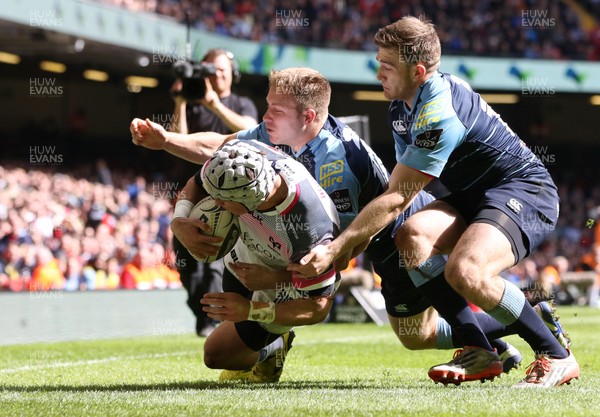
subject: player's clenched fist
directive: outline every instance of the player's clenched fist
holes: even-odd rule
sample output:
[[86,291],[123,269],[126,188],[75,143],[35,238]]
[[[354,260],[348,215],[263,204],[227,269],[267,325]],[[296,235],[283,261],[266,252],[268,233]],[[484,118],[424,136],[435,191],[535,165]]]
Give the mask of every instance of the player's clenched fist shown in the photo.
[[143,120],[136,117],[130,124],[130,130],[132,137],[132,142],[136,145],[145,147],[154,150],[162,150],[165,148],[167,141],[167,132],[162,126],[147,119]]

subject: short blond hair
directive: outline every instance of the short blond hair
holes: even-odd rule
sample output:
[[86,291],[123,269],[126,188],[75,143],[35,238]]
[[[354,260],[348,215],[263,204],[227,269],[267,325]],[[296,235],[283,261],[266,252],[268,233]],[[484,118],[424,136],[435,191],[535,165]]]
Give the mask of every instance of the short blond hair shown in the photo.
[[291,96],[297,104],[297,108],[299,112],[303,111],[310,108],[315,110],[317,119],[322,122],[327,117],[329,104],[331,97],[331,87],[329,82],[322,74],[315,70],[308,68],[299,67],[295,68],[289,68],[282,70],[272,70],[269,76],[269,87],[272,92]]
[[441,46],[439,37],[433,24],[423,16],[418,17],[410,16],[405,16],[397,21],[382,28],[375,34],[374,41],[377,46],[383,48],[387,48],[398,49],[400,60],[408,63],[414,65],[418,63],[424,63],[428,72],[436,71],[439,67],[441,58]]

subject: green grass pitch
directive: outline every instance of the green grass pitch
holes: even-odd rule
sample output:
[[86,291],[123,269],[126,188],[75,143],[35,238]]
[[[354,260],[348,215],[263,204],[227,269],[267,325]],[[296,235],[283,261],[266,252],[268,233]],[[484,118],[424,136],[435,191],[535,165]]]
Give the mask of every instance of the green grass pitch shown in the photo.
[[387,326],[379,327],[373,324],[326,324],[299,328],[281,380],[278,384],[255,385],[217,382],[219,371],[207,369],[202,362],[202,340],[191,334],[138,338],[8,346],[0,347],[0,416],[330,416],[570,416],[600,416],[600,309],[560,307],[561,321],[573,339],[573,350],[581,366],[582,378],[570,385],[548,390],[521,390],[510,387],[525,375],[525,367],[534,359],[531,351],[518,337],[512,336],[506,339],[519,348],[526,357],[521,368],[492,382],[464,384],[458,387],[437,385],[428,379],[426,372],[431,365],[447,361],[453,351],[409,351],[403,348]]

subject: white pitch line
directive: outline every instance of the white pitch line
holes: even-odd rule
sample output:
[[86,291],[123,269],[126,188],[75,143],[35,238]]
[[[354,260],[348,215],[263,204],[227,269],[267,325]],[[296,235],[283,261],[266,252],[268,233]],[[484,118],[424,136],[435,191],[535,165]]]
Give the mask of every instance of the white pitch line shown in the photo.
[[12,368],[0,369],[0,374],[9,374],[19,372],[35,370],[58,368],[63,368],[81,366],[92,365],[113,362],[127,360],[147,359],[179,356],[183,356],[191,354],[198,354],[198,351],[182,351],[184,352],[162,353],[128,356],[113,356],[105,358],[66,362],[62,362],[40,365],[29,365],[17,368]]
[[[53,363],[38,365],[28,365],[17,368],[12,368],[0,369],[0,374],[10,374],[14,373],[46,369],[62,368],[91,365],[113,362],[128,360],[147,359],[179,356],[183,356],[193,354],[199,354],[199,351],[182,351],[184,352],[162,353],[128,356],[112,356],[105,358]],[[340,338],[313,340],[307,339],[295,341],[294,345],[334,344],[362,341],[366,341],[365,336],[350,336]],[[379,335],[372,335],[368,337],[368,341],[385,339],[390,336],[381,334]]]
[[332,344],[354,342],[370,342],[374,340],[378,340],[387,339],[391,337],[387,334],[381,334],[364,336],[351,336],[338,338],[326,339],[314,340],[316,339],[294,339],[293,346],[305,345],[326,344]]

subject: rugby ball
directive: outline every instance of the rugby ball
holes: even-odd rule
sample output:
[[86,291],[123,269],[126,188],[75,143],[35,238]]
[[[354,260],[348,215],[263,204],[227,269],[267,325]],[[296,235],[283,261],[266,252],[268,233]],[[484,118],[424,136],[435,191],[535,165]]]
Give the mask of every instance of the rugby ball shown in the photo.
[[212,229],[210,236],[218,236],[224,238],[216,255],[205,257],[198,257],[192,254],[196,260],[207,263],[213,262],[224,257],[228,253],[232,250],[240,234],[240,228],[237,216],[217,205],[212,197],[208,196],[203,199],[194,206],[190,213],[189,218],[193,218],[198,219],[208,224]]

